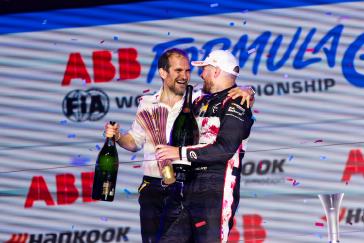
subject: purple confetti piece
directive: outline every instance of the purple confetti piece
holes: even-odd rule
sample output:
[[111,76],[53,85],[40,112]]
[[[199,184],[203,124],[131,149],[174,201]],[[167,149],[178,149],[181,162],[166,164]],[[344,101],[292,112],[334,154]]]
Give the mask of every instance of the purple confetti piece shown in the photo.
[[169,37],[170,33],[170,32],[168,32],[167,34]]
[[72,133],[73,134],[68,134],[67,137],[70,138],[76,138],[76,134]]
[[328,158],[325,156],[320,156],[320,160],[326,160]]
[[288,161],[291,161],[294,157],[295,156],[291,155],[288,157]]
[[108,221],[108,218],[106,217],[100,217],[101,222],[102,221],[106,221],[104,222]]
[[60,123],[62,125],[67,125],[67,120],[61,120]]
[[314,141],[314,143],[319,143],[324,141],[321,139],[317,139],[319,140]]
[[113,38],[115,42],[116,41],[118,40],[118,36],[114,36]]
[[234,26],[235,25],[234,22],[230,22],[229,24],[230,26]]
[[83,157],[80,155],[73,157],[71,163],[69,164],[76,166],[83,166],[90,162],[91,160],[91,159],[87,157]]
[[296,181],[293,181],[293,184],[291,185],[296,186],[300,185],[300,183]]
[[131,160],[135,160],[136,156],[136,154],[134,154],[133,156],[132,154]]
[[98,145],[95,146],[95,147],[98,152],[100,150],[100,146]]
[[245,25],[247,23],[246,19],[243,19],[243,25]]

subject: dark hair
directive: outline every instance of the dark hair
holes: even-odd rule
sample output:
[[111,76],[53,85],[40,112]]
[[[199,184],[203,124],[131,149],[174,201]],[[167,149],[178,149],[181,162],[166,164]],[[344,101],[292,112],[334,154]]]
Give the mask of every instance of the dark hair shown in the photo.
[[172,48],[165,51],[161,56],[158,61],[158,69],[162,68],[163,69],[168,72],[170,67],[169,58],[170,56],[174,55],[179,56],[183,56],[187,58],[188,60],[188,56],[186,52],[180,49],[176,48]]

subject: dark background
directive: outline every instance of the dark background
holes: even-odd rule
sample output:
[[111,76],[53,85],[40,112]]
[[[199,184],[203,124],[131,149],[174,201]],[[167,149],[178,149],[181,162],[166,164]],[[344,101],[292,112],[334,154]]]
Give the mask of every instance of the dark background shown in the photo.
[[101,5],[116,4],[128,3],[135,2],[146,2],[149,0],[88,0],[0,0],[0,15],[15,13],[30,12],[34,12],[50,10],[58,9],[77,8],[97,6]]

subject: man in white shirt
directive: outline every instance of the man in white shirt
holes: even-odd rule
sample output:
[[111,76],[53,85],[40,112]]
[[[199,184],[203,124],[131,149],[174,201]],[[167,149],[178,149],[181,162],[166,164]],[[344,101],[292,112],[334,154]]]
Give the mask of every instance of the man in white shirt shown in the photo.
[[[160,170],[155,155],[155,148],[153,143],[141,125],[135,120],[132,125],[131,129],[125,134],[120,133],[118,124],[113,125],[107,124],[105,128],[107,137],[114,136],[118,144],[125,149],[134,152],[139,150],[144,146],[144,160],[143,165],[144,173],[143,180],[138,190],[140,194],[139,197],[141,232],[143,242],[156,242],[158,238],[158,232],[160,225],[160,220],[164,205],[164,201],[168,194],[171,186],[164,185],[161,176]],[[160,106],[168,108],[168,116],[166,124],[166,141],[168,142],[170,134],[174,121],[180,112],[183,104],[183,97],[187,86],[190,80],[190,66],[189,59],[186,53],[180,49],[174,48],[163,53],[158,62],[158,68],[159,74],[163,82],[161,89],[156,94],[143,96],[140,101],[137,113],[145,109]],[[237,88],[230,93],[233,98],[242,96],[242,100],[249,102],[253,91],[249,88],[243,89]]]

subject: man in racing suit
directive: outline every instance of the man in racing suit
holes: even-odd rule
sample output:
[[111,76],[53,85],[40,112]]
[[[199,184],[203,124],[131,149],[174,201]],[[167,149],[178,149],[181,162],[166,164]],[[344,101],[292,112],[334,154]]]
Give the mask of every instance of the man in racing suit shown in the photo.
[[241,165],[247,141],[253,122],[251,110],[240,104],[239,99],[233,100],[227,95],[230,89],[236,86],[235,81],[239,68],[235,57],[228,51],[219,50],[211,52],[205,61],[192,62],[192,65],[204,67],[201,76],[204,80],[204,86],[203,91],[210,94],[201,97],[194,102],[194,109],[196,113],[200,134],[199,145],[179,148],[163,145],[157,146],[157,159],[180,159],[186,157],[191,163],[192,179],[185,184],[183,207],[176,210],[179,216],[161,238],[161,242],[190,242],[192,238],[196,242],[226,242],[233,223],[233,218],[239,202]]
[[[143,148],[144,152],[144,159],[143,166],[144,174],[142,182],[138,190],[139,194],[141,232],[142,236],[142,242],[149,243],[157,242],[159,236],[158,232],[161,222],[161,217],[167,196],[172,192],[179,189],[178,185],[172,186],[164,185],[161,176],[159,167],[155,157],[155,147],[145,131],[135,119],[131,128],[128,133],[122,134],[119,131],[119,124],[112,125],[107,124],[105,130],[107,137],[115,136],[115,139],[120,146],[130,151],[134,152]],[[156,94],[143,96],[138,107],[138,112],[144,109],[162,106],[168,109],[169,113],[166,123],[166,134],[167,142],[169,139],[169,133],[172,128],[175,119],[178,115],[182,106],[185,89],[190,80],[190,66],[187,54],[182,50],[175,48],[165,51],[158,60],[158,70],[163,83],[161,89]],[[238,88],[230,92],[231,98],[241,97],[249,102],[251,92],[248,86],[245,88]]]

